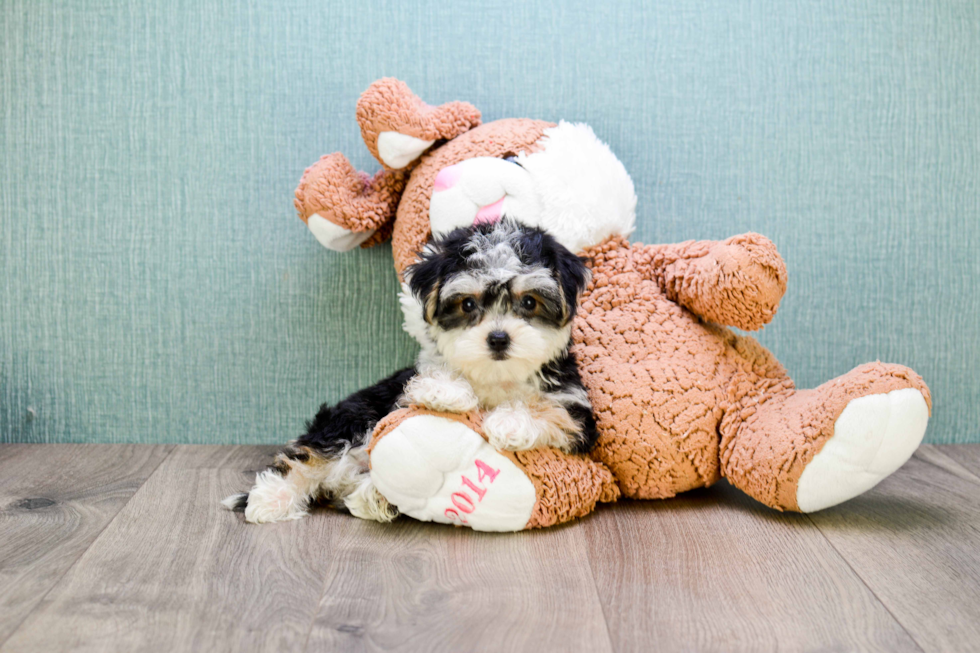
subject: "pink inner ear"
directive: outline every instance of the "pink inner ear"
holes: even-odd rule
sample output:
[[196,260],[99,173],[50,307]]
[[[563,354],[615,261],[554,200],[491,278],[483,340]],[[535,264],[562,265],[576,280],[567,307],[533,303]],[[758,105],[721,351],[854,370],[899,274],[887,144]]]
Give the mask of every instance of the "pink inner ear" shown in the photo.
[[434,181],[434,192],[438,192],[447,190],[456,184],[461,176],[461,170],[458,164],[441,169]]
[[500,220],[502,213],[502,209],[505,196],[492,204],[482,207],[477,213],[473,223],[474,226],[481,224],[492,224]]

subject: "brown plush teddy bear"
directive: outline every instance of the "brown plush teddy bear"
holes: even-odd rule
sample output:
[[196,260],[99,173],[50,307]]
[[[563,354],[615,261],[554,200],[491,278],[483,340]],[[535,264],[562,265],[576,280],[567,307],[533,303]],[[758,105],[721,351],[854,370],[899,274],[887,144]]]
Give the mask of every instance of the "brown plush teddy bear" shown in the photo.
[[[401,275],[432,235],[510,214],[547,231],[566,246],[588,258],[593,280],[582,298],[573,333],[574,349],[601,435],[591,456],[573,456],[554,450],[498,452],[480,434],[480,415],[439,414],[418,408],[400,409],[378,424],[371,447],[372,480],[388,501],[410,517],[500,531],[546,526],[587,514],[599,500],[665,498],[727,478],[731,484],[774,509],[809,512],[832,506],[864,492],[903,465],[922,441],[931,409],[930,392],[920,377],[907,367],[878,363],[865,364],[812,390],[798,390],[778,361],[753,339],[726,329],[758,330],[772,319],[786,287],[786,268],[771,241],[751,232],[722,241],[696,241],[667,245],[630,244],[636,199],[630,178],[620,162],[587,126],[515,118],[481,124],[479,111],[462,101],[428,107],[399,80],[381,79],[363,93],[356,110],[365,145],[384,167],[373,177],[355,171],[341,154],[328,155],[307,170],[296,192],[296,209],[320,242],[335,251],[373,245],[391,237],[396,270]],[[428,348],[421,306],[404,289],[401,297],[406,329]]]

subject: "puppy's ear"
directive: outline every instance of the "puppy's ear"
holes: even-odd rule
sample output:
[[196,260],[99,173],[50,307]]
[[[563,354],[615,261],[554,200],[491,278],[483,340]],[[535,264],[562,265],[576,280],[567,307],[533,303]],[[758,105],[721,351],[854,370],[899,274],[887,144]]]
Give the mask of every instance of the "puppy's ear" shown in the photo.
[[432,323],[439,306],[439,293],[441,286],[455,274],[466,267],[466,249],[472,235],[472,229],[459,228],[446,235],[433,241],[424,247],[416,263],[405,269],[404,276],[413,294],[424,306],[424,316],[427,323]]
[[423,306],[423,315],[426,322],[432,324],[438,305],[438,297],[442,271],[441,257],[437,253],[426,248],[419,261],[405,270],[405,278],[413,295],[418,299]]
[[566,248],[556,242],[555,255],[555,271],[558,282],[561,288],[566,306],[567,318],[571,319],[576,313],[579,297],[588,285],[591,279],[591,271],[586,265],[586,259],[573,254]]

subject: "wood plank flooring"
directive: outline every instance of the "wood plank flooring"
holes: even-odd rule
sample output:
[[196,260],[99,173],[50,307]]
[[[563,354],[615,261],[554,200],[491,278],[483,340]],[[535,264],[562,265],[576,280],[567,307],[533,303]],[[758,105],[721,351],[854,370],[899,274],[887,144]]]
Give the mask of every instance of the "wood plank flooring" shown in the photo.
[[947,448],[924,446],[897,474],[884,480],[873,494],[864,495],[831,510],[809,516],[834,548],[922,648],[931,651],[980,650],[980,478],[953,460],[955,449],[946,455]]
[[35,445],[0,445],[0,642],[4,641],[87,549],[173,448],[165,446],[109,445],[64,445],[40,447]]
[[0,445],[0,651],[534,651],[962,651],[980,650],[980,445],[923,446],[905,467],[867,494],[833,509],[809,516],[773,513],[725,484],[662,502],[620,502],[574,524],[543,531],[494,536],[402,519],[387,527],[322,510],[301,521],[256,527],[218,506],[221,497],[247,486],[275,449],[266,447],[95,445]]

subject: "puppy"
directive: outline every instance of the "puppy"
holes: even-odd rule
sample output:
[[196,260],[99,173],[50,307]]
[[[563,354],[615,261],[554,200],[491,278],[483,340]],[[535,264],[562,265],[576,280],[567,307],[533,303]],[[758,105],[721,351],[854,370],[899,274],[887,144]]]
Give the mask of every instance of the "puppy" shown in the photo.
[[303,435],[279,452],[271,468],[258,474],[250,493],[230,496],[222,502],[227,508],[244,511],[247,522],[262,523],[302,518],[312,501],[326,501],[361,518],[385,522],[396,518],[398,511],[381,496],[371,483],[366,446],[377,422],[397,407],[414,404],[445,412],[487,411],[482,425],[491,444],[500,449],[519,450],[551,446],[573,454],[591,451],[598,437],[594,416],[569,346],[577,301],[591,276],[583,262],[543,231],[506,219],[499,222],[458,229],[426,246],[418,262],[406,271],[406,315],[418,315],[417,323],[405,325],[423,346],[416,367],[404,369],[332,406],[324,404]]
[[409,402],[437,410],[462,413],[479,408],[488,412],[482,424],[492,446],[512,451],[551,446],[573,454],[589,452],[598,438],[591,408],[571,351],[571,324],[579,296],[588,281],[589,273],[583,262],[543,231],[506,219],[498,223],[456,230],[426,247],[417,263],[405,272],[411,293],[422,305],[425,327],[421,330],[423,346],[416,374],[407,384],[405,396]]

